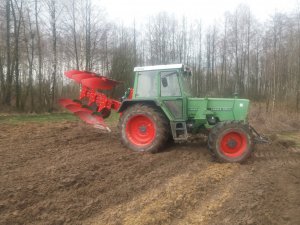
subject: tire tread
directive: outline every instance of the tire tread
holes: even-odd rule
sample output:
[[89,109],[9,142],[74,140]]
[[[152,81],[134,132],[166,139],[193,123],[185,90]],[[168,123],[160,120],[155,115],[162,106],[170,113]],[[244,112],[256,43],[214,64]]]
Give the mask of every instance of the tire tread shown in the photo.
[[[170,132],[168,119],[166,117],[158,108],[145,104],[138,103],[126,109],[120,119],[118,124],[119,132],[120,130],[121,141],[124,146],[128,147],[133,150],[139,152],[148,152],[155,153],[162,149],[166,143],[168,139]],[[131,144],[127,138],[126,139],[125,124],[127,123],[127,119],[136,114],[145,114],[151,117],[154,122],[155,123],[157,128],[156,132],[157,132],[155,139],[150,146],[148,146],[145,148],[141,149]]]
[[[208,147],[209,149],[219,162],[242,162],[246,160],[251,154],[252,150],[252,135],[248,124],[243,122],[244,121],[223,121],[225,122],[220,122],[215,126],[214,126],[209,134],[208,139]],[[241,129],[244,131],[247,136],[249,144],[247,151],[240,159],[236,160],[230,159],[228,157],[228,159],[221,155],[222,154],[218,151],[217,144],[218,138],[223,131],[230,128],[235,129]]]

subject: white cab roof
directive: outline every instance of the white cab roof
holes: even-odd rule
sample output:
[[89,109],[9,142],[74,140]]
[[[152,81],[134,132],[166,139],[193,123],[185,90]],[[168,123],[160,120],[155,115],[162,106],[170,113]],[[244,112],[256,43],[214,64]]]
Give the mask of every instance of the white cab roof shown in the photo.
[[146,71],[155,70],[172,69],[178,69],[183,68],[183,64],[170,64],[166,65],[159,65],[149,66],[139,67],[135,67],[134,70],[135,72],[140,71]]

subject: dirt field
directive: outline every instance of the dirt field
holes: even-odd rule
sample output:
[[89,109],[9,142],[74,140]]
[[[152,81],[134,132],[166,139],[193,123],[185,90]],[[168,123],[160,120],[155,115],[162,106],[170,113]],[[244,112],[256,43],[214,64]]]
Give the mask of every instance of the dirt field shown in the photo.
[[[188,144],[176,144],[166,148],[164,152],[156,154],[135,154],[121,146],[116,129],[110,134],[104,134],[77,121],[72,122],[0,124],[0,224],[129,224],[208,224],[212,225],[253,224],[279,224],[300,224],[300,148],[293,141],[283,140],[281,136],[275,137],[272,144],[257,147],[252,157],[244,164],[221,164],[214,162],[207,149],[205,139],[199,138]],[[292,134],[295,140],[300,140],[300,132]]]

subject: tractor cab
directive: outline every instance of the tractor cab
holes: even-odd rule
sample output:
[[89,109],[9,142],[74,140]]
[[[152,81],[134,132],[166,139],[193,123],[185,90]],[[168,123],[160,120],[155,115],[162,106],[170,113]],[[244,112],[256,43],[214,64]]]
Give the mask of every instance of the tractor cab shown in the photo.
[[185,110],[187,107],[187,97],[191,97],[191,78],[192,74],[190,69],[186,67],[182,64],[172,64],[170,65],[159,65],[155,66],[135,67],[134,71],[135,75],[133,101],[146,101],[151,102],[157,106],[161,107],[164,113],[170,121],[186,121],[187,115],[187,111]]
[[170,65],[162,65],[154,66],[136,67],[134,68],[135,76],[134,90],[135,90],[133,98],[152,98],[175,97],[191,96],[190,90],[191,78],[191,70],[182,64],[172,64]]

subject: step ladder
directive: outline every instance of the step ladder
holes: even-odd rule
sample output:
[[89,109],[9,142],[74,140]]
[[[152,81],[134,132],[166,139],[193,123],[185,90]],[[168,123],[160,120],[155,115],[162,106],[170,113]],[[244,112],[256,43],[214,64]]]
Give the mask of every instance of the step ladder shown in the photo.
[[171,128],[172,133],[173,137],[174,140],[177,141],[187,140],[188,138],[188,136],[186,122],[170,122]]

